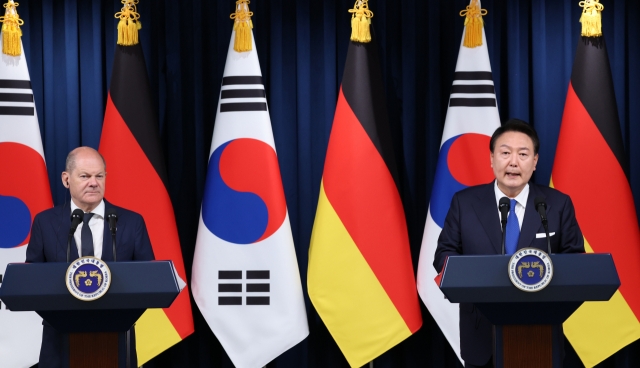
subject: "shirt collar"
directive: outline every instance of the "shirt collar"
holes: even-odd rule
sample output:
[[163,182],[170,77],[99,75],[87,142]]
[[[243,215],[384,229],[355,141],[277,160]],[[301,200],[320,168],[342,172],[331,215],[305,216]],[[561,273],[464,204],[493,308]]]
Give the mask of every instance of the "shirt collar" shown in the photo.
[[[97,216],[104,219],[105,210],[105,206],[104,199],[103,199],[96,208],[94,208],[90,213],[94,213],[94,217]],[[79,208],[79,207],[75,205],[75,204],[72,198],[70,208],[71,206],[71,212],[72,214],[74,210]]]
[[[526,209],[526,203],[529,195],[530,187],[529,189],[529,184],[527,183],[521,192],[514,198],[509,198],[511,199],[515,199],[520,205]],[[502,192],[499,188],[497,184],[497,180],[494,180],[494,190],[496,198],[496,203],[500,204],[499,203],[500,199],[503,197],[508,196]]]

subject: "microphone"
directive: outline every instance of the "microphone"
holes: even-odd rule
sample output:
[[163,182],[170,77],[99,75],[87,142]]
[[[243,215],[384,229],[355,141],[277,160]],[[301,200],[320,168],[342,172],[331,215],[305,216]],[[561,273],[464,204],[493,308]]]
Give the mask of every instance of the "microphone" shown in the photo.
[[84,213],[81,209],[77,208],[72,212],[71,217],[71,222],[70,233],[72,236],[75,232],[79,224],[83,221]]
[[539,196],[534,199],[534,202],[536,209],[540,215],[542,223],[546,226],[547,225],[546,208],[546,204],[543,197]]
[[117,214],[117,212],[115,208],[109,208],[106,212],[106,218],[108,219],[109,227],[110,230],[112,235],[116,233],[116,224],[118,219]]
[[71,241],[76,230],[78,226],[83,220],[84,214],[83,210],[82,210],[78,208],[73,211],[71,215],[71,222],[70,231],[68,236],[67,251],[67,264],[70,260],[70,255]]
[[499,210],[501,215],[502,233],[502,255],[506,254],[505,253],[505,242],[506,230],[507,218],[510,207],[510,201],[508,197],[502,197],[499,201]]
[[551,253],[550,234],[549,236],[548,222],[546,212],[546,203],[543,196],[539,196],[534,199],[534,202],[536,209],[540,215],[543,226],[544,227],[547,241],[548,251],[549,256]]
[[109,208],[106,212],[106,217],[108,221],[109,227],[111,233],[112,241],[112,250],[114,261],[115,263],[116,259],[116,229],[117,231],[116,224],[118,219],[117,214],[117,210],[114,208]]

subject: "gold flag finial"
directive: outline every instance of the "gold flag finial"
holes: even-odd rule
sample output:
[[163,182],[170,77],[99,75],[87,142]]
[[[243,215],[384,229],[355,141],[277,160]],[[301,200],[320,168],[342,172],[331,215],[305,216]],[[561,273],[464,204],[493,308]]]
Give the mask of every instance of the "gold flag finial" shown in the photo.
[[587,0],[579,2],[579,6],[584,8],[580,20],[582,24],[582,28],[581,35],[587,37],[597,37],[602,36],[601,21],[601,13],[604,7],[598,0]]
[[371,34],[370,30],[371,20],[373,13],[368,7],[368,0],[356,0],[353,9],[349,9],[349,13],[352,13],[351,25],[352,29],[351,40],[356,42],[367,43],[371,41]]
[[244,52],[252,50],[252,35],[251,31],[253,27],[251,17],[254,13],[249,10],[249,0],[236,0],[236,11],[230,15],[230,19],[234,19],[234,25],[233,29],[235,30],[234,50],[237,52]]
[[24,21],[20,19],[16,9],[16,7],[20,5],[12,0],[10,0],[2,6],[6,9],[4,16],[0,16],[0,20],[3,24],[1,29],[2,33],[2,39],[3,43],[2,52],[7,55],[13,56],[17,56],[21,55],[21,38],[22,34],[20,26],[24,24]]
[[482,16],[487,15],[487,10],[481,8],[478,0],[472,0],[469,6],[467,6],[465,10],[460,11],[460,16],[466,17],[464,24],[466,28],[463,46],[470,48],[473,48],[482,45],[482,35],[483,25],[484,25]]
[[120,12],[115,13],[115,18],[120,19],[118,26],[118,38],[117,43],[118,45],[129,46],[135,45],[139,43],[138,32],[141,28],[140,15],[137,11],[137,5],[140,0],[120,0],[123,5]]

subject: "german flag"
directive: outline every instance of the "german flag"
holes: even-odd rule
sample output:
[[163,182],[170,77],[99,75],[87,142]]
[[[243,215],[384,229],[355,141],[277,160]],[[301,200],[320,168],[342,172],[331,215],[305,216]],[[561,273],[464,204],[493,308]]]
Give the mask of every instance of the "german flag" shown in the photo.
[[416,332],[422,324],[410,252],[405,216],[398,188],[398,175],[393,152],[381,77],[374,37],[371,43],[350,42],[344,73],[329,141],[309,254],[308,289],[312,303],[352,367],[359,367],[367,363]]
[[[108,185],[105,196],[111,202],[139,213],[144,217],[156,259],[163,260],[172,260],[180,279],[187,280],[172,204],[167,191],[168,180],[164,157],[161,149],[157,116],[153,106],[144,57],[140,44],[130,46],[116,46],[112,75],[99,150],[108,164]],[[136,338],[138,361],[141,365],[191,334],[194,330],[188,288],[185,287],[169,309],[148,309],[136,324]]]
[[571,196],[576,210],[576,215],[585,239],[586,252],[611,253],[621,280],[621,286],[609,302],[587,302],[564,323],[565,334],[587,368],[594,366],[630,343],[640,338],[640,267],[640,233],[636,211],[629,183],[626,160],[610,69],[604,37],[580,37],[568,91],[552,175],[551,185]]

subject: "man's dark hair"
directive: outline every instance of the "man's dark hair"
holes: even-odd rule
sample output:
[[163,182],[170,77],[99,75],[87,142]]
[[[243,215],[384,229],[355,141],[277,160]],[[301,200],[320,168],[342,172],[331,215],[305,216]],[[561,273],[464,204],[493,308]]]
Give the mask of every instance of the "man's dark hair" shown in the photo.
[[499,137],[503,134],[507,132],[519,132],[525,134],[532,140],[534,148],[534,155],[538,154],[540,145],[539,139],[537,134],[533,127],[529,124],[524,121],[517,119],[510,119],[503,125],[495,130],[490,140],[490,151],[494,153],[495,143]]

